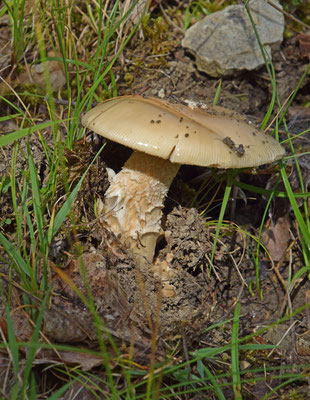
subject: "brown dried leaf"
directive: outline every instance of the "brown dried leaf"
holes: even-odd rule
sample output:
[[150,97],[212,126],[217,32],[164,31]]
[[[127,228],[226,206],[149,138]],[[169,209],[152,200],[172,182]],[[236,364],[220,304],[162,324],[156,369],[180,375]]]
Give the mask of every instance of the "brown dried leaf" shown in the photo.
[[299,48],[301,57],[306,58],[310,61],[310,37],[309,33],[305,33],[298,35],[297,38],[299,44]]
[[[21,307],[19,296],[19,294],[16,288],[12,288],[11,293],[10,316],[14,332],[15,335],[18,341],[23,341],[27,342],[31,339],[33,331],[33,326],[28,315],[25,310],[29,310],[27,306]],[[5,336],[7,335],[7,324],[6,313],[4,307],[0,302],[0,327],[2,331]]]
[[310,107],[300,106],[290,106],[290,107],[287,113],[289,120],[294,119],[296,118],[305,119],[310,117]]
[[8,335],[7,337],[8,334],[7,323],[5,319],[1,317],[0,318],[0,329],[3,334],[7,339]]
[[277,262],[284,256],[286,251],[288,247],[290,236],[289,237],[290,224],[290,220],[288,214],[280,217],[275,221],[269,220],[263,229],[261,240],[267,249],[273,261]]
[[59,363],[63,363],[67,365],[77,365],[81,367],[83,371],[88,371],[95,367],[103,364],[103,358],[100,356],[91,354],[84,352],[60,351],[58,350],[56,351],[48,349],[42,349],[36,354],[36,358],[33,363],[35,365]]

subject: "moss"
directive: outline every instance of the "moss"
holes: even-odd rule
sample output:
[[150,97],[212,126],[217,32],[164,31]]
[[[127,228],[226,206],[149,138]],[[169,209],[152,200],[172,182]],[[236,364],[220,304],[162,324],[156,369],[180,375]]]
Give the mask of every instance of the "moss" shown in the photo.
[[166,38],[166,33],[168,29],[167,25],[163,18],[160,16],[156,18],[150,18],[150,14],[146,14],[143,18],[141,23],[144,36],[146,40],[150,40],[152,44],[152,54],[156,54],[164,51],[163,50],[163,43]]
[[134,75],[129,72],[126,72],[124,76],[124,81],[128,84],[132,84],[134,80]]
[[[36,83],[32,83],[30,84],[22,84],[24,85],[19,84],[15,89],[15,90],[24,102],[32,107],[32,108],[42,104],[42,99],[44,96],[44,94],[39,86],[40,85],[34,84]],[[14,93],[10,92],[6,94],[6,98],[9,99],[16,101],[16,96]]]
[[280,397],[278,398],[281,400],[304,400],[307,398],[302,394],[298,393],[298,390],[294,389],[293,389],[288,392],[284,394]]
[[221,10],[232,4],[236,4],[236,1],[230,1],[226,0],[224,3],[215,1],[216,2],[211,2],[208,0],[201,0],[199,1],[190,2],[185,9],[180,8],[177,12],[176,15],[177,18],[182,20],[183,26],[185,30],[190,26],[199,21],[204,17],[213,13]]
[[[306,24],[310,25],[310,13],[309,15],[310,0],[290,0],[283,3],[284,10],[289,13],[293,15]],[[293,21],[288,18],[284,35],[286,39],[296,35],[296,31],[301,33],[303,30],[303,26],[297,22]]]

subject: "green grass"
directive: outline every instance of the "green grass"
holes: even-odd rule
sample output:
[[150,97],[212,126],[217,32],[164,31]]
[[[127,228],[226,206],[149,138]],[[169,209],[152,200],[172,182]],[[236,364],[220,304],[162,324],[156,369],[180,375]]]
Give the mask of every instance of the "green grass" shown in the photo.
[[[89,170],[100,155],[101,149],[80,176],[76,185],[72,189],[63,169],[66,165],[65,150],[72,147],[74,142],[82,136],[83,131],[80,127],[80,115],[91,107],[92,103],[118,94],[117,80],[114,67],[123,51],[138,28],[139,23],[127,30],[126,25],[135,4],[133,1],[125,14],[120,13],[120,1],[106,2],[110,5],[106,9],[104,2],[86,1],[82,15],[73,1],[69,8],[59,0],[50,0],[36,4],[30,17],[26,15],[26,2],[22,0],[5,0],[0,10],[0,15],[9,15],[11,25],[14,69],[23,68],[23,57],[36,47],[38,55],[34,63],[61,62],[66,82],[60,96],[68,100],[66,115],[60,112],[57,95],[53,91],[49,69],[44,66],[45,88],[46,96],[33,94],[38,105],[45,101],[48,119],[41,121],[24,105],[22,92],[7,93],[0,98],[5,107],[10,107],[12,114],[0,117],[0,121],[14,120],[19,124],[17,129],[0,137],[0,147],[12,145],[10,177],[0,177],[0,195],[11,194],[13,215],[3,217],[0,222],[1,261],[12,268],[8,277],[0,271],[3,279],[0,288],[8,335],[2,337],[0,348],[7,350],[10,362],[8,368],[11,387],[9,395],[0,390],[0,397],[14,399],[37,399],[40,395],[35,363],[38,350],[77,352],[102,357],[102,367],[93,372],[61,363],[47,368],[43,373],[46,378],[49,374],[61,377],[58,386],[44,398],[59,399],[73,383],[79,382],[99,399],[186,399],[200,394],[206,398],[226,399],[227,389],[232,389],[236,400],[244,397],[244,385],[266,379],[267,372],[269,379],[279,380],[279,385],[264,396],[270,399],[281,388],[306,379],[308,365],[287,366],[257,365],[245,370],[240,368],[240,360],[254,352],[257,359],[276,346],[255,343],[254,339],[266,331],[268,327],[245,337],[238,336],[243,307],[237,302],[233,319],[215,323],[196,337],[200,344],[185,357],[181,341],[176,340],[160,363],[151,358],[148,365],[138,365],[131,358],[126,359],[99,317],[83,262],[80,266],[87,293],[74,289],[92,315],[99,345],[96,351],[75,346],[47,343],[41,333],[45,310],[49,307],[50,292],[49,283],[48,253],[52,241],[68,222],[73,227],[75,222],[71,206]],[[262,220],[254,258],[257,266],[260,237],[272,197],[288,197],[299,229],[304,266],[291,277],[286,290],[290,294],[297,281],[309,276],[310,223],[307,202],[309,195],[304,188],[294,144],[286,127],[291,153],[279,165],[285,192],[277,190],[276,186],[270,190],[247,185],[234,178],[240,171],[228,171],[223,198],[216,224],[211,259],[212,264],[223,226],[228,226],[223,222],[233,185],[268,198],[268,203]],[[28,316],[34,323],[31,339],[24,343],[15,335],[13,301],[15,289],[18,289]],[[31,135],[38,135],[49,166],[48,180],[42,186],[31,146]],[[262,52],[265,56],[266,68],[273,86],[273,94],[268,111],[262,123],[262,128],[266,127],[276,106],[280,109],[281,105],[278,97],[274,70],[261,45]],[[293,193],[284,165],[291,157],[298,170],[302,193]],[[211,337],[216,330],[231,331],[230,343],[215,347],[206,345],[205,339]],[[184,25],[189,26],[191,17],[207,13],[203,2],[191,2],[185,9]],[[287,104],[277,119],[274,134],[278,139],[278,125],[285,121],[285,116],[310,68],[308,67]],[[283,323],[303,312],[310,304],[306,304],[272,325]],[[82,45],[96,41],[96,46],[85,49],[86,55],[82,60],[78,35],[84,35]],[[65,188],[62,204],[58,204],[57,190],[60,184]],[[27,168],[19,175],[18,158],[25,160]],[[47,129],[52,131],[53,143],[48,142],[45,134]],[[21,139],[27,140],[26,152],[20,146]],[[303,206],[298,208],[296,197],[303,198]],[[37,280],[39,267],[43,270],[41,282]],[[220,98],[221,83],[219,84],[215,102]],[[257,271],[257,290],[260,295],[259,276]],[[66,131],[64,141],[60,140],[62,131]],[[55,56],[47,55],[50,49],[54,50]],[[54,269],[65,280],[61,270]],[[83,21],[84,31],[79,29]],[[309,130],[299,134],[307,134]]]

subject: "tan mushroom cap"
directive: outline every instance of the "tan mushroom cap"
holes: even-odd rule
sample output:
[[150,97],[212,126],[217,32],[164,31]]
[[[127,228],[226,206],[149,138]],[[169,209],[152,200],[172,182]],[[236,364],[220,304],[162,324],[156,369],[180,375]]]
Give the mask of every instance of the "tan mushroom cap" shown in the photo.
[[142,152],[169,160],[174,163],[223,168],[238,168],[253,167],[278,160],[284,156],[285,150],[275,139],[245,122],[238,114],[220,107],[211,107],[207,109],[191,108],[183,104],[139,96],[125,96],[105,101],[86,113],[82,119],[82,124],[93,131],[113,141]]

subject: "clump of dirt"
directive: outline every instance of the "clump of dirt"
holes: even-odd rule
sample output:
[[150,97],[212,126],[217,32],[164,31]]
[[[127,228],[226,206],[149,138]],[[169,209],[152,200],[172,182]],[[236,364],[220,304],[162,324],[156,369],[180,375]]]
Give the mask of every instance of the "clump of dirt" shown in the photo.
[[[208,317],[207,307],[210,307],[209,300],[212,296],[216,279],[209,277],[209,285],[206,285],[206,280],[200,281],[192,273],[200,268],[201,273],[207,268],[206,259],[203,255],[209,253],[210,243],[208,239],[207,230],[202,219],[196,209],[184,209],[180,208],[173,211],[167,218],[167,245],[159,252],[158,259],[163,260],[167,259],[172,273],[170,283],[173,287],[175,294],[171,297],[166,297],[162,287],[163,283],[160,274],[155,275],[152,266],[146,263],[136,267],[128,256],[127,252],[112,235],[101,240],[97,251],[104,255],[108,271],[117,279],[124,292],[132,309],[146,321],[150,321],[154,324],[158,316],[160,335],[175,334],[188,325],[190,325],[193,332],[195,327],[205,325]],[[187,267],[187,259],[191,261]],[[98,236],[98,226],[95,230]],[[182,260],[182,253],[186,257]]]

